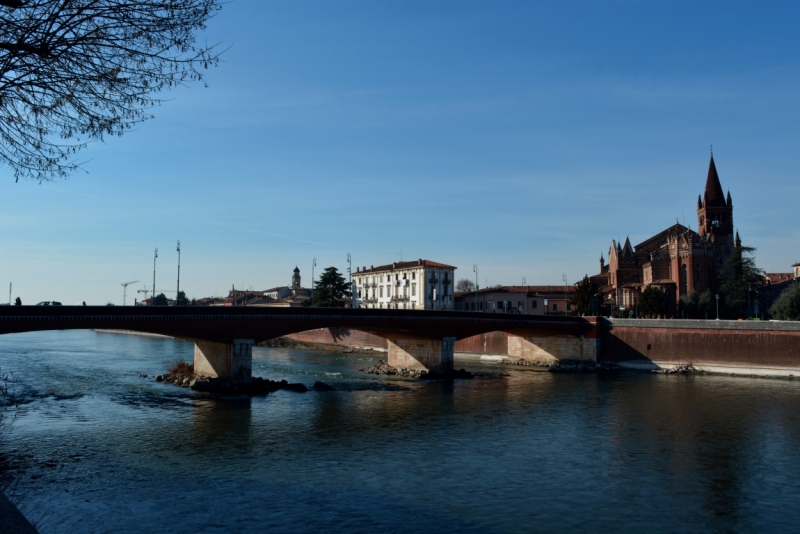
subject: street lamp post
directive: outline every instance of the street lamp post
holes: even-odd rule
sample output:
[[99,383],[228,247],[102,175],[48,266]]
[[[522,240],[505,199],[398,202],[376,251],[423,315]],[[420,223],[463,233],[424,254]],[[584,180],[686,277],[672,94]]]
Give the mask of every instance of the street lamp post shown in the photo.
[[153,278],[152,297],[153,301],[152,302],[153,304],[156,294],[156,261],[158,257],[158,248],[155,249],[154,258],[154,269]]
[[567,296],[567,292],[568,294],[567,287],[567,279],[566,274],[562,274],[562,278],[564,282],[565,288],[565,317],[567,314],[568,309]]
[[180,240],[177,241],[178,263],[177,282],[176,301],[176,305],[179,305],[180,293],[180,269],[181,249]]
[[719,320],[719,294],[715,294],[716,302],[716,320]]
[[751,299],[750,295],[752,290],[751,285],[749,282],[748,287],[748,306],[747,311],[748,319],[752,318],[751,317],[751,308],[750,303]]
[[353,291],[352,274],[352,266],[351,255],[348,251],[347,256],[348,267],[349,283],[349,287],[351,291],[351,308],[355,308],[355,292]]
[[313,258],[312,265],[312,276],[311,301],[311,305],[313,308],[314,304],[314,287],[315,283],[314,270],[317,264],[316,258]]
[[478,269],[477,264],[473,264],[473,270],[475,274],[476,278],[476,280],[475,287],[476,285],[475,294],[475,308],[477,312],[478,310]]

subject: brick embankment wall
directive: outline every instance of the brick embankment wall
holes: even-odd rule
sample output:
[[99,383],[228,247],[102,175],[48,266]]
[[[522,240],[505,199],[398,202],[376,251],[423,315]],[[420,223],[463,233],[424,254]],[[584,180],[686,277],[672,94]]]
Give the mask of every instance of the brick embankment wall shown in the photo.
[[386,339],[374,335],[366,332],[355,330],[339,328],[324,328],[287,335],[286,337],[293,340],[312,343],[333,344],[359,348],[368,348],[386,351],[388,346]]
[[607,323],[601,339],[599,361],[650,364],[661,366],[680,363],[691,363],[696,367],[712,371],[752,374],[779,375],[800,374],[800,322],[765,322],[666,320],[617,320]]
[[468,353],[484,355],[497,355],[504,356],[508,355],[508,335],[504,332],[499,332],[495,331],[482,334],[459,340],[455,344],[454,351],[457,353]]
[[[388,346],[386,339],[378,336],[357,330],[333,329],[324,328],[289,335],[285,337],[298,341],[315,343],[332,344],[360,348],[371,348],[381,350],[387,350]],[[504,356],[508,354],[508,335],[503,332],[491,332],[463,339],[456,342],[454,352],[459,353],[469,353],[485,355],[500,355]]]

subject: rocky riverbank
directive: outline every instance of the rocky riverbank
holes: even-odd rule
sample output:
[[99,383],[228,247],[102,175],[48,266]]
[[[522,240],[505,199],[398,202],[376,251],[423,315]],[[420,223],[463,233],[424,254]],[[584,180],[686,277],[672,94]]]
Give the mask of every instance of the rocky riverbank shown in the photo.
[[249,382],[236,383],[221,379],[195,375],[193,365],[185,362],[178,362],[168,368],[168,373],[156,376],[156,381],[190,388],[197,391],[219,394],[240,394],[256,396],[262,396],[280,390],[294,391],[300,394],[309,390],[303,383],[289,383],[285,380],[275,381],[254,376]]
[[671,375],[675,374],[682,375],[691,374],[700,372],[690,363],[686,363],[672,368],[666,368],[651,370],[650,372],[654,374],[664,374]]
[[470,379],[474,377],[473,374],[463,369],[457,370],[447,373],[438,373],[422,370],[403,368],[396,368],[383,361],[379,361],[378,364],[368,367],[359,369],[360,372],[379,375],[396,376],[407,378],[425,379],[429,380],[442,379]]
[[548,363],[531,361],[521,359],[517,360],[505,359],[499,362],[504,365],[511,365],[543,368],[550,372],[557,373],[586,373],[616,370],[621,368],[615,364],[607,363],[578,362],[556,361]]

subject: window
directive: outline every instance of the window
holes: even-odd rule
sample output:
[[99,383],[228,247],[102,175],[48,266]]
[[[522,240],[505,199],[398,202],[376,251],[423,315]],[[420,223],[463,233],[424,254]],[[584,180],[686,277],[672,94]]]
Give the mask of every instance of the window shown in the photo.
[[507,310],[511,310],[512,308],[512,301],[507,301],[506,304],[506,308]]
[[412,280],[415,280],[416,278],[416,272],[412,272]]
[[701,272],[699,264],[695,264],[694,267],[694,273],[693,288],[697,291],[700,287],[700,281],[701,277],[700,272]]
[[557,311],[557,305],[555,302],[553,305],[553,311]]
[[538,306],[538,301],[534,300],[532,300],[531,303],[531,307],[532,309],[536,309]]
[[484,304],[483,302],[479,302],[478,304],[480,312],[481,310],[482,312],[484,308]]
[[524,309],[524,302],[522,301],[518,301],[517,305],[518,309]]
[[566,308],[568,312],[571,308],[571,303],[568,302],[566,305]]
[[497,309],[503,309],[504,307],[504,301],[500,300],[498,300],[497,303]]
[[411,288],[411,294],[412,296],[416,296],[416,284],[414,283],[412,283]]
[[382,286],[381,285],[379,290],[380,292],[380,296],[382,299],[383,295],[383,291],[384,287]]

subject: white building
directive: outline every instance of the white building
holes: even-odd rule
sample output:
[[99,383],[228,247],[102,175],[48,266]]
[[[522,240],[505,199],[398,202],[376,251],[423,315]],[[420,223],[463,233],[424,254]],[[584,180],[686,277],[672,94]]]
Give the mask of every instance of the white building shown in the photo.
[[415,261],[399,262],[387,265],[357,268],[353,276],[357,307],[380,309],[421,309],[454,310],[453,292],[455,267],[427,260],[420,259]]

